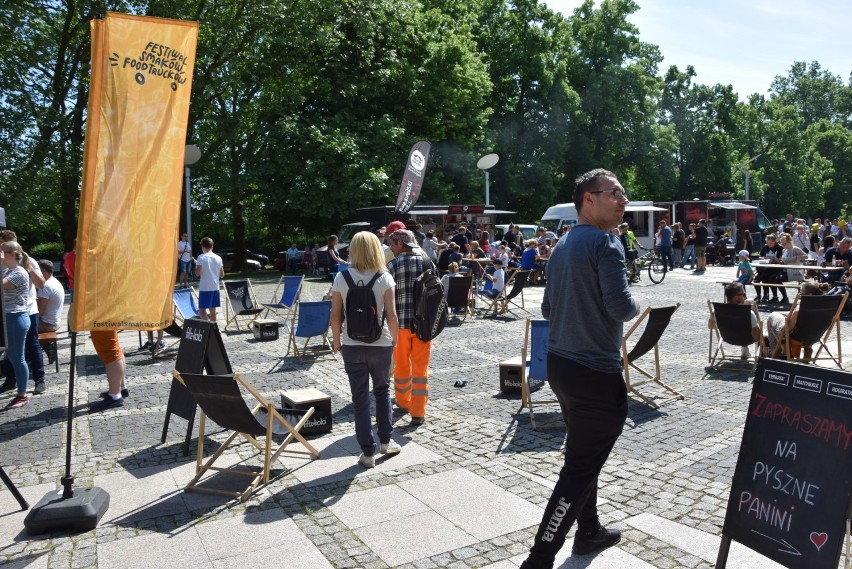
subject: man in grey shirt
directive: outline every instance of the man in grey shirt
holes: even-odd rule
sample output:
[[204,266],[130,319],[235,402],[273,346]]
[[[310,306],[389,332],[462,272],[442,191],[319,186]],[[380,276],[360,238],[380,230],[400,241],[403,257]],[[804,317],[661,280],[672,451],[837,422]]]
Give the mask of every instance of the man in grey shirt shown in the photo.
[[613,173],[598,168],[576,179],[574,198],[579,220],[571,232],[560,240],[551,253],[546,271],[547,281],[542,308],[543,315],[551,322],[548,343],[548,380],[560,404],[567,429],[565,462],[545,511],[529,555],[521,567],[525,569],[551,568],[570,528],[576,519],[578,525],[572,551],[581,555],[612,546],[620,540],[620,531],[601,527],[596,507],[598,475],[622,430],[627,414],[627,393],[623,378],[621,350],[623,323],[639,315],[639,303],[631,297],[624,262],[624,251],[619,239],[610,232],[621,223],[628,200],[625,191]]

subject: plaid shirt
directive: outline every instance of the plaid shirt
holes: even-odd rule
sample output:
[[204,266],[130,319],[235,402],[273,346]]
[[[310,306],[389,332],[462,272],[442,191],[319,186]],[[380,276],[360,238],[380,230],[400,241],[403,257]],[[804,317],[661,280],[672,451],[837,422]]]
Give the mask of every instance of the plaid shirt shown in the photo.
[[396,284],[395,294],[396,308],[399,320],[399,328],[404,329],[412,329],[414,314],[414,284],[417,278],[428,268],[425,264],[423,258],[419,253],[403,252],[388,263],[388,269]]

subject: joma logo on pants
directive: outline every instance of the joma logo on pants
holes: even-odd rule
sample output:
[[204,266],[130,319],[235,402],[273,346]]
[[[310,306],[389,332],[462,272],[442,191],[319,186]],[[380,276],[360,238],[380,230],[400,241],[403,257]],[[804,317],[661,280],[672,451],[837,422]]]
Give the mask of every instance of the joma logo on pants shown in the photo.
[[558,504],[559,504],[548,522],[547,528],[542,537],[543,541],[551,542],[555,536],[553,535],[558,529],[561,524],[564,517],[570,507],[570,503],[566,503],[563,498],[560,497]]

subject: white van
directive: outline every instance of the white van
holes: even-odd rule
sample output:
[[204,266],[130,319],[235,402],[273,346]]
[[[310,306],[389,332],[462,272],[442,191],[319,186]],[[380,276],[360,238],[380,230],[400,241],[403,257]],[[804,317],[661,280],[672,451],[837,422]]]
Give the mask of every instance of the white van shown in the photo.
[[[640,244],[646,247],[652,247],[654,238],[654,212],[665,212],[665,208],[654,206],[652,201],[630,201],[626,207],[624,221],[628,222],[630,227]],[[559,235],[562,225],[568,225],[573,226],[577,224],[578,220],[576,208],[573,203],[565,203],[552,206],[542,215],[541,224],[550,228]]]
[[[522,242],[537,237],[537,231],[538,227],[537,225],[523,224],[515,224],[522,239]],[[503,240],[503,236],[508,232],[509,224],[494,225],[494,235],[491,242]]]

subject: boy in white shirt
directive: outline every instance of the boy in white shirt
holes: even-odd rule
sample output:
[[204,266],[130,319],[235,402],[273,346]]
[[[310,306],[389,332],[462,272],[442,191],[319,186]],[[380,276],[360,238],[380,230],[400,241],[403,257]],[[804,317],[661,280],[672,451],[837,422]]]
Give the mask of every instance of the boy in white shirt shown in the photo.
[[199,287],[199,315],[205,320],[216,321],[216,308],[221,306],[219,287],[219,279],[225,276],[221,257],[212,252],[213,246],[213,240],[207,236],[201,240],[200,244],[203,252],[196,260],[195,275],[200,278]]
[[53,278],[53,263],[49,260],[40,260],[38,263],[41,273],[45,281],[44,287],[37,292],[37,302],[39,313],[39,333],[44,332],[54,332],[58,330],[62,310],[64,302],[65,291],[61,283],[55,278]]

